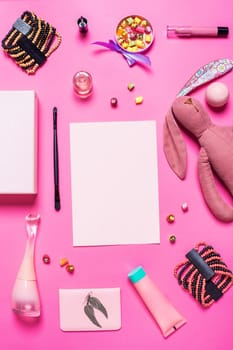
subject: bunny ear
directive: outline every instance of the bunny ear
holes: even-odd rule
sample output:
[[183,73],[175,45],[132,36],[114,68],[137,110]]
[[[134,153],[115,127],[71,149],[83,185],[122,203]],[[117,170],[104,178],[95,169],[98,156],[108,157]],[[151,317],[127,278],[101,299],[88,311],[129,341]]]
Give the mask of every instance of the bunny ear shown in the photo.
[[178,126],[174,118],[172,111],[170,109],[165,119],[164,128],[164,152],[168,162],[170,166],[175,173],[180,179],[184,179],[186,174],[186,160],[187,156],[186,151],[186,147],[182,135]]
[[220,195],[217,189],[214,178],[212,169],[208,159],[208,156],[204,148],[201,148],[199,156],[198,165],[199,180],[205,201],[211,211],[215,216],[218,219],[225,222],[233,222],[233,207],[227,204]]

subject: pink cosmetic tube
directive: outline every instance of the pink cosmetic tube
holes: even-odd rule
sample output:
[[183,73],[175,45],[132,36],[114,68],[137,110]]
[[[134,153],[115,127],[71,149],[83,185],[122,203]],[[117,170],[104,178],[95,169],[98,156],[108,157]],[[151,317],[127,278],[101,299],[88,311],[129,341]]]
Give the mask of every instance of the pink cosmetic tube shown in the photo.
[[229,32],[229,28],[227,27],[203,27],[183,26],[175,26],[168,25],[167,28],[167,37],[171,38],[174,37],[227,37]]
[[141,266],[140,266],[129,272],[128,276],[137,291],[160,328],[164,337],[167,337],[178,329],[187,322],[182,315],[176,310],[170,302],[159,289],[149,277]]

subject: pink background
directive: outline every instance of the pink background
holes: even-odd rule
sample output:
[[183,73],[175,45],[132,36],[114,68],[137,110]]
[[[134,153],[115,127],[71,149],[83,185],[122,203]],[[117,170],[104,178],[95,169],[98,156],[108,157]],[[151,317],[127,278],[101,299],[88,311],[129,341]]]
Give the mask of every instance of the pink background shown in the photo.
[[[210,213],[203,200],[197,178],[198,146],[186,136],[188,151],[188,168],[186,180],[182,182],[171,171],[165,159],[162,148],[162,128],[165,114],[176,94],[190,76],[201,66],[214,59],[227,57],[233,59],[232,22],[232,2],[228,0],[217,1],[185,0],[111,1],[107,0],[91,1],[60,0],[54,1],[9,1],[0,1],[0,38],[4,37],[17,17],[25,10],[32,10],[39,16],[52,23],[62,35],[63,40],[60,47],[34,76],[28,76],[1,52],[0,57],[0,89],[35,89],[39,99],[39,193],[33,205],[0,205],[0,232],[1,237],[0,252],[0,345],[1,349],[101,349],[180,349],[233,349],[232,329],[233,319],[232,304],[233,288],[229,290],[219,302],[207,310],[203,310],[192,298],[179,287],[173,275],[173,268],[196,243],[203,240],[213,245],[221,254],[229,267],[233,269],[232,248],[233,239],[232,224],[219,223]],[[144,120],[143,119],[157,120],[158,131],[159,185],[161,232],[161,245],[72,248],[69,135],[69,123],[78,121]],[[122,291],[122,330],[113,332],[77,333],[64,333],[59,328],[58,288],[85,288],[120,287]],[[24,217],[30,212],[40,212],[42,219],[36,249],[36,264],[42,304],[42,315],[39,322],[32,325],[21,323],[11,311],[11,291],[25,246],[25,228]],[[156,37],[154,45],[148,53],[152,61],[152,69],[136,66],[129,68],[125,60],[118,54],[90,45],[92,41],[113,39],[115,27],[119,20],[129,14],[140,14],[148,18],[154,27]],[[165,340],[127,280],[127,273],[138,264],[143,265],[148,273],[177,308],[187,319],[187,325]],[[166,24],[229,26],[230,34],[227,39],[192,39],[182,40],[166,38]],[[61,212],[54,212],[53,200],[52,108],[55,104],[58,108],[59,116],[58,123],[61,199]],[[83,68],[93,74],[94,94],[88,101],[80,101],[74,96],[72,88],[72,75]],[[214,122],[221,125],[233,125],[233,107],[231,97],[228,104],[221,113],[208,109]],[[85,38],[80,37],[75,20],[82,15],[88,18],[89,32]],[[59,266],[59,259],[65,255],[77,268],[72,276]],[[232,72],[220,79],[233,90]],[[109,101],[112,96],[117,96],[119,103],[118,109],[111,109]],[[205,86],[192,94],[204,102]],[[172,212],[176,217],[176,222],[170,226],[166,221],[166,216]],[[136,106],[133,99],[138,95],[144,95],[144,104]],[[44,265],[41,259],[46,252],[52,260],[50,265]],[[178,237],[175,245],[169,244],[168,236],[173,233]],[[179,207],[186,200],[190,210],[184,214]],[[127,90],[127,85],[131,80],[135,83],[135,89],[132,93]]]

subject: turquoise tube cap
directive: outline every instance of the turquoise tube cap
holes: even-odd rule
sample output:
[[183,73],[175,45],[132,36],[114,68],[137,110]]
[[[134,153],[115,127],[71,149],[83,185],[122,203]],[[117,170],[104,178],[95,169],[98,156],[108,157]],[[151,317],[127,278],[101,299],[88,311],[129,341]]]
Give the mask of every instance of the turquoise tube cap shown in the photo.
[[135,283],[139,281],[144,277],[145,277],[146,273],[142,266],[139,266],[137,267],[131,271],[128,275],[129,278],[132,283]]

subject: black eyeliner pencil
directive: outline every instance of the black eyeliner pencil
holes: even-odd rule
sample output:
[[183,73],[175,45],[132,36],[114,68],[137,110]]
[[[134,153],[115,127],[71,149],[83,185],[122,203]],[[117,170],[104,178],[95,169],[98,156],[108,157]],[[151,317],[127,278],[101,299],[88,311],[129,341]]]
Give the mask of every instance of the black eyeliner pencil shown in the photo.
[[55,106],[53,109],[53,146],[54,166],[54,202],[55,208],[58,212],[59,211],[61,206],[60,203],[59,183],[59,171],[58,154],[58,150],[57,131],[57,109]]

